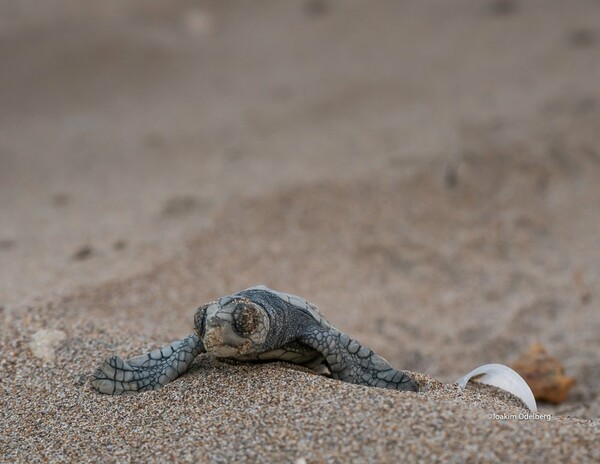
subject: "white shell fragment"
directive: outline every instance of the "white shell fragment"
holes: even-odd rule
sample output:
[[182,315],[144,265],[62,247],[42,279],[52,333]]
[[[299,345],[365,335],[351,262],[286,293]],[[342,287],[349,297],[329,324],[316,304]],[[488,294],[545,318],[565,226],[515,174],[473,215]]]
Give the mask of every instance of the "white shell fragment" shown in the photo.
[[473,378],[477,377],[478,382],[494,386],[507,391],[521,399],[531,411],[537,412],[537,407],[535,399],[531,389],[522,377],[512,369],[505,365],[499,364],[488,364],[478,367],[456,381],[461,388],[465,388],[468,381]]

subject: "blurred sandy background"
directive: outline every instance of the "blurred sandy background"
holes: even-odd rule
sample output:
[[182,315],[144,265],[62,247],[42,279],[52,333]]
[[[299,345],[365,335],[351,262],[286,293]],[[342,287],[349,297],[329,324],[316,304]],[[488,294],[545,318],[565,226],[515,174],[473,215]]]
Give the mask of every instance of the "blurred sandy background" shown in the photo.
[[[307,297],[337,326],[375,349],[397,366],[450,381],[485,362],[509,363],[535,340],[542,342],[577,382],[565,404],[543,410],[590,419],[599,416],[600,336],[600,2],[594,0],[386,1],[88,1],[57,0],[0,2],[0,312],[3,322],[3,370],[11,378],[26,364],[29,377],[67,382],[91,404],[98,401],[81,380],[103,357],[115,352],[130,355],[188,333],[197,305],[258,283]],[[49,328],[66,332],[54,365],[35,359],[27,348],[34,332]],[[3,383],[7,393],[25,388],[15,380]],[[392,452],[377,457],[392,460]]]

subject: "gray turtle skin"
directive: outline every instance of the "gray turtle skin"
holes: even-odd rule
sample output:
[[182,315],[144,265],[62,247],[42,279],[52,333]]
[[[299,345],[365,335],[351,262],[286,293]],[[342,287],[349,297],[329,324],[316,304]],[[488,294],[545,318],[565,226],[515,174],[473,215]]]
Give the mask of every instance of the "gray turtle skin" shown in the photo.
[[311,303],[297,296],[275,291],[263,286],[256,286],[219,299],[199,308],[194,317],[195,331],[187,337],[143,355],[124,360],[117,355],[107,359],[93,375],[92,385],[100,393],[118,395],[157,389],[176,379],[187,371],[196,357],[203,354],[219,358],[228,358],[246,362],[285,361],[305,366],[336,379],[350,383],[406,391],[418,391],[418,384],[405,373],[395,369],[383,358],[332,326]]

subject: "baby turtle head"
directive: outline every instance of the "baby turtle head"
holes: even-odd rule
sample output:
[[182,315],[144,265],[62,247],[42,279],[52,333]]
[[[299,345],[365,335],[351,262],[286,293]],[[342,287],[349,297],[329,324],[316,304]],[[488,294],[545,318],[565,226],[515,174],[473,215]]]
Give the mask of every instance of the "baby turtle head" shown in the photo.
[[198,309],[195,316],[195,324],[197,333],[202,340],[207,353],[217,357],[226,357],[260,353],[266,339],[270,326],[268,314],[260,305],[244,297],[225,297],[203,306]]

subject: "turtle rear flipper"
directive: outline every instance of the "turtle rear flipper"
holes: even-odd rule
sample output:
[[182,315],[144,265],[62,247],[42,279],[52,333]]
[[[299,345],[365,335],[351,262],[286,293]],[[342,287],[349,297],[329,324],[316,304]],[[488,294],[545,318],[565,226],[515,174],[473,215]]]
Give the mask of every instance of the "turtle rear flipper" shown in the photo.
[[104,361],[100,367],[93,374],[92,386],[100,393],[109,394],[125,394],[148,390],[157,389],[174,380],[188,370],[192,362],[200,353],[204,352],[204,347],[197,335],[193,333],[182,340],[177,340],[166,346],[152,351],[146,354],[125,360],[118,356],[114,356]]
[[325,328],[317,326],[311,329],[299,338],[301,342],[320,352],[324,357],[331,371],[332,378],[351,383],[407,391],[419,391],[418,384],[405,373],[395,369],[383,358],[368,348],[363,346],[355,340],[333,328]]

